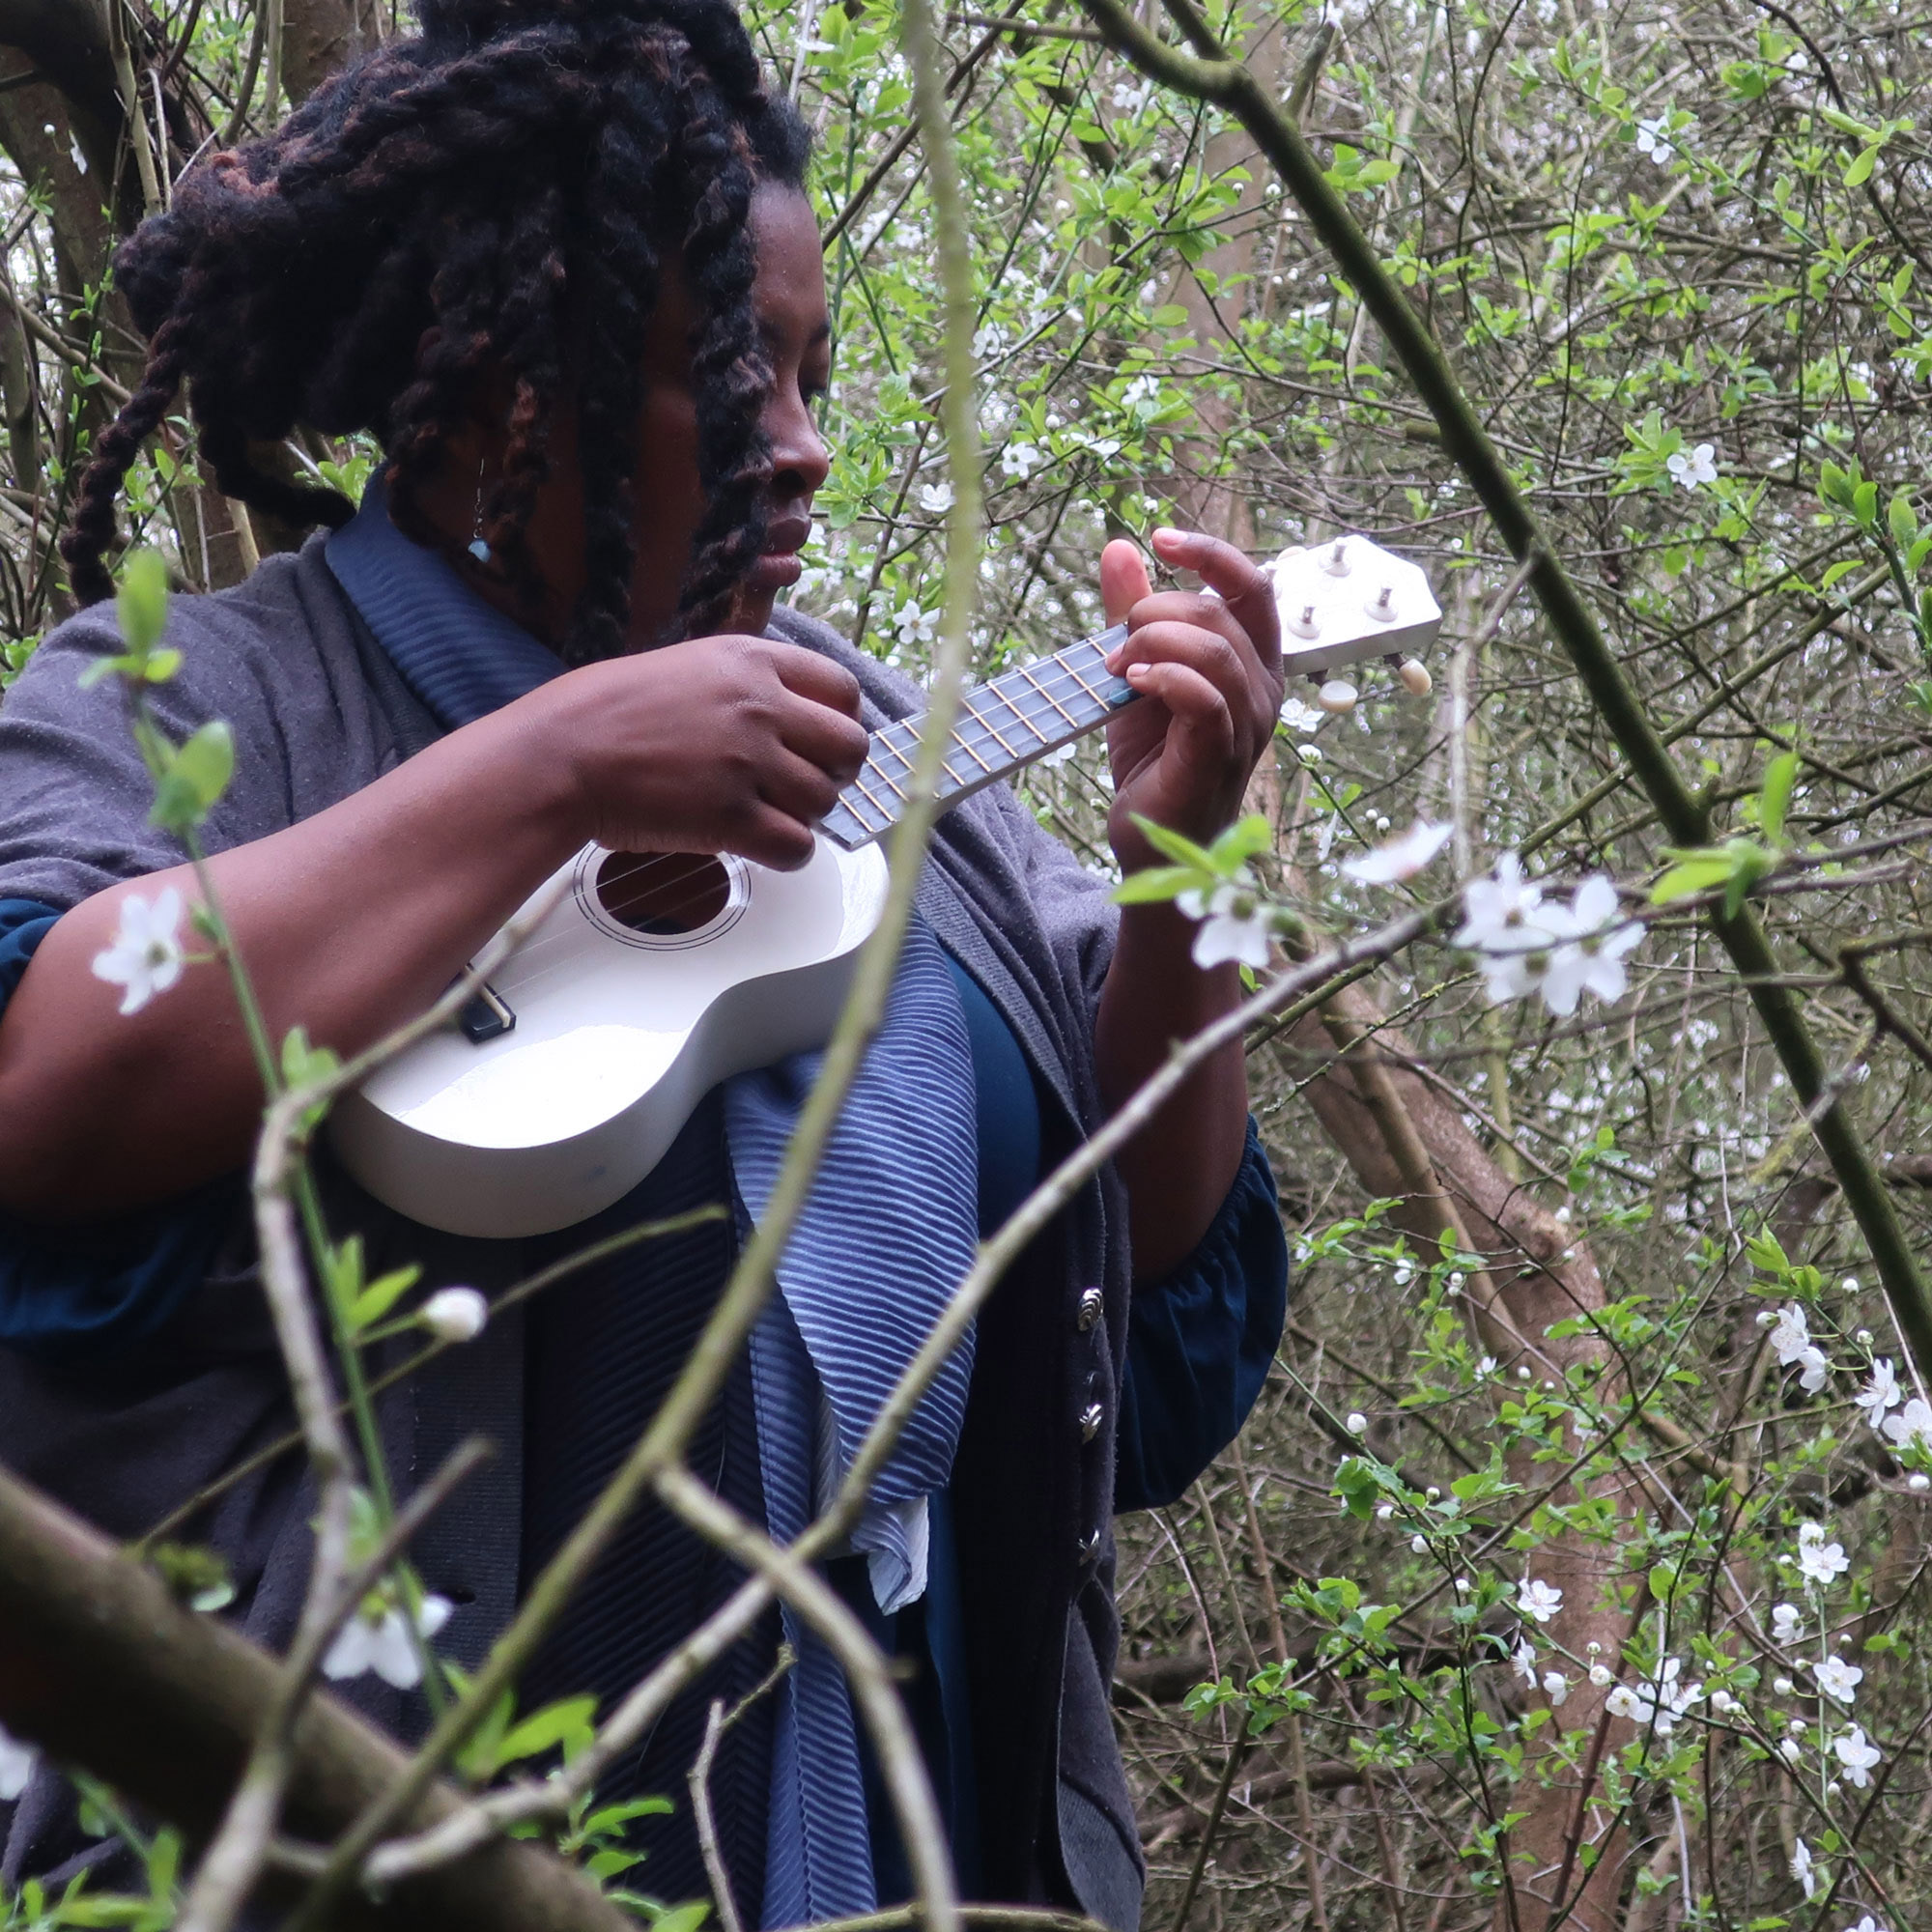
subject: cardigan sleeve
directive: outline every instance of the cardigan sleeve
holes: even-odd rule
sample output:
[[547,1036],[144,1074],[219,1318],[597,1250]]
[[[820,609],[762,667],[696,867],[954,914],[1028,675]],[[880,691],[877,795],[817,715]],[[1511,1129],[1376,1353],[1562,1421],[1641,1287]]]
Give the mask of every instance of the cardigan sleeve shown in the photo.
[[1117,1512],[1163,1506],[1177,1500],[1238,1434],[1261,1392],[1282,1333],[1289,1291],[1289,1252],[1279,1214],[1274,1179],[1251,1120],[1242,1163],[1223,1207],[1192,1255],[1169,1276],[1135,1290],[1129,1323],[1126,1369],[1120,1404],[1115,1499]]
[[[209,1270],[242,1198],[240,1181],[226,1179],[156,1208],[57,1228],[33,1227],[0,1211],[0,1344],[45,1357],[83,1348],[125,1347],[154,1334]],[[0,1016],[41,942],[61,915],[52,907],[28,899],[0,899]]]

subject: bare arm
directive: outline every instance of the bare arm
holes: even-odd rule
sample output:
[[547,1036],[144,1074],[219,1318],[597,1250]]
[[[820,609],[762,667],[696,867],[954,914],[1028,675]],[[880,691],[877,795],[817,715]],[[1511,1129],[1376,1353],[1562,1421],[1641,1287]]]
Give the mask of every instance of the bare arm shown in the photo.
[[[1220,595],[1151,594],[1143,561],[1128,543],[1111,544],[1102,558],[1102,583],[1109,618],[1132,626],[1115,665],[1146,696],[1109,726],[1109,744],[1117,789],[1109,833],[1124,872],[1141,869],[1156,858],[1133,821],[1136,814],[1207,842],[1235,819],[1253,767],[1272,741],[1283,686],[1272,588],[1248,557],[1212,538],[1161,531],[1155,546],[1166,562],[1199,571]],[[1128,1193],[1136,1278],[1154,1280],[1182,1262],[1206,1234],[1236,1178],[1244,1147],[1247,1101],[1244,1056],[1238,1040],[1208,1061],[1122,1152],[1117,1163]],[[1230,1010],[1239,998],[1238,972],[1232,964],[1204,971],[1192,963],[1193,923],[1170,905],[1126,907],[1096,1020],[1095,1052],[1103,1098],[1116,1107],[1166,1061],[1170,1045]]]
[[[318,1041],[351,1054],[429,1003],[530,892],[588,838],[627,850],[731,850],[771,865],[800,865],[810,851],[810,826],[860,764],[866,745],[851,676],[811,652],[753,639],[710,639],[577,670],[438,743],[372,785],[307,820],[211,861],[215,888],[276,1039],[298,1022]],[[200,965],[134,1015],[118,1015],[114,990],[92,975],[92,958],[110,942],[128,893],[151,896],[172,883],[190,904],[198,895],[187,867],[109,889],[72,908],[47,934],[0,1022],[0,1208],[52,1221],[147,1205],[243,1163],[264,1098],[225,973]]]

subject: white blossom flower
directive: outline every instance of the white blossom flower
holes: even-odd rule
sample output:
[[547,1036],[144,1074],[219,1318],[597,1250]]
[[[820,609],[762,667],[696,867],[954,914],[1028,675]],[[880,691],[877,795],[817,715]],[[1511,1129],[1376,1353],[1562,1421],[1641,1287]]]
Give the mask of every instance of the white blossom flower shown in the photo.
[[1483,1355],[1476,1366],[1476,1375],[1479,1379],[1489,1379],[1497,1374],[1499,1366],[1497,1359],[1492,1355]]
[[1843,1776],[1861,1791],[1867,1787],[1870,1771],[1882,1761],[1882,1753],[1868,1742],[1861,1726],[1853,1725],[1846,1733],[1834,1739],[1832,1747],[1843,1768]]
[[[373,1595],[360,1605],[332,1643],[322,1663],[323,1674],[334,1681],[354,1680],[371,1670],[398,1690],[412,1689],[421,1681],[421,1666],[404,1611],[382,1595]],[[441,1596],[431,1595],[423,1598],[415,1629],[425,1641],[438,1633],[452,1614],[454,1605]]]
[[153,997],[171,988],[181,977],[185,958],[179,931],[183,903],[179,891],[168,886],[152,903],[133,894],[121,900],[114,942],[92,959],[94,977],[126,989],[118,1011],[124,1016],[138,1012]]
[[1403,836],[1341,866],[1342,873],[1362,883],[1388,884],[1407,880],[1425,868],[1437,856],[1452,836],[1452,825],[1418,821]]
[[1681,487],[1693,491],[1703,484],[1715,482],[1719,474],[1714,460],[1714,445],[1709,442],[1700,442],[1691,452],[1676,451],[1665,459],[1666,469]]
[[1611,1672],[1600,1662],[1590,1666],[1588,1675],[1592,1685],[1600,1689],[1608,1687],[1612,1682]]
[[1883,1433],[1901,1450],[1916,1448],[1932,1452],[1932,1406],[1923,1398],[1916,1396],[1906,1403],[1898,1414],[1889,1417],[1883,1423]]
[[1588,990],[1607,1004],[1622,998],[1628,983],[1622,957],[1643,939],[1643,925],[1635,921],[1614,925],[1619,908],[1615,888],[1606,875],[1596,874],[1580,883],[1569,907],[1562,909],[1562,923],[1570,928],[1551,954],[1540,983],[1543,1000],[1551,1012],[1566,1017],[1575,1012],[1581,991]]
[[1414,1553],[1421,1554],[1427,1552],[1429,1546],[1427,1537],[1420,1533],[1411,1536],[1410,1545],[1411,1549]]
[[1117,112],[1136,116],[1145,110],[1154,93],[1154,85],[1151,80],[1136,86],[1128,82],[1117,82],[1112,91],[1112,103]]
[[1736,1698],[1727,1690],[1719,1690],[1710,1693],[1709,1701],[1712,1710],[1721,1716],[1729,1716],[1742,1708]]
[[1003,474],[1025,482],[1043,460],[1037,445],[1029,442],[1017,441],[1009,443],[1003,452],[1001,460]]
[[1123,408],[1134,412],[1152,410],[1158,406],[1160,386],[1158,378],[1151,374],[1144,374],[1131,379],[1122,390],[1121,401]]
[[1793,1681],[1788,1677],[1780,1675],[1774,1679],[1772,1687],[1775,1694],[1781,1696],[1788,1695],[1794,1690]]
[[88,162],[76,136],[71,136],[70,150],[71,159],[77,172],[84,175],[88,172]]
[[1540,885],[1525,878],[1518,855],[1508,851],[1499,857],[1493,878],[1472,880],[1463,893],[1464,921],[1452,943],[1478,952],[1490,1002],[1497,1005],[1527,996],[1537,985],[1552,947],[1564,936],[1558,929],[1561,909],[1545,907]]
[[[1296,753],[1300,763],[1311,768],[1320,765],[1322,761],[1322,753],[1319,747],[1309,742],[1305,742],[1296,747]],[[1335,821],[1331,818],[1329,822],[1331,827]]]
[[482,1332],[489,1316],[488,1302],[481,1293],[470,1287],[449,1287],[438,1291],[427,1298],[418,1313],[419,1323],[439,1340],[448,1343],[467,1343]]
[[938,611],[926,611],[914,599],[907,598],[894,613],[891,619],[901,646],[930,642],[935,635]]
[[980,326],[973,338],[972,353],[977,362],[999,355],[1006,348],[1008,341],[1006,332],[997,323],[989,322]]
[[1903,1404],[1904,1399],[1891,1358],[1882,1358],[1874,1363],[1871,1378],[1865,1387],[1854,1396],[1855,1405],[1864,1410],[1870,1426],[1875,1430],[1881,1429],[1888,1412]]
[[921,486],[918,494],[921,507],[929,515],[944,515],[953,507],[954,494],[951,483],[943,482]]
[[1559,1707],[1566,1701],[1570,1690],[1570,1682],[1563,1673],[1554,1670],[1544,1673],[1541,1686],[1548,1698],[1552,1708]]
[[1787,1646],[1799,1639],[1803,1633],[1803,1619],[1797,1606],[1788,1603],[1781,1603],[1772,1606],[1772,1637],[1780,1645]]
[[1653,1726],[1660,1737],[1669,1736],[1678,1720],[1704,1695],[1701,1683],[1681,1684],[1682,1659],[1665,1657],[1653,1680],[1619,1686],[1606,1702],[1607,1708],[1641,1724]]
[[1846,1927],[1844,1932],[1887,1932],[1887,1928],[1867,1912],[1856,1925]]
[[1526,1635],[1519,1639],[1512,1656],[1512,1666],[1527,1688],[1534,1690],[1537,1684],[1536,1654],[1533,1645]]
[[1563,1591],[1542,1580],[1525,1577],[1520,1586],[1517,1607],[1520,1613],[1533,1619],[1540,1624],[1548,1624],[1562,1608]]
[[1815,1861],[1805,1842],[1801,1838],[1796,1841],[1790,1864],[1791,1875],[1803,1886],[1807,1902],[1815,1896],[1820,1881]]
[[0,1803],[10,1803],[19,1798],[30,1780],[38,1763],[39,1753],[35,1747],[10,1735],[4,1728],[0,1728]]
[[1292,695],[1284,699],[1278,714],[1281,723],[1291,730],[1311,736],[1330,716]]
[[1848,1709],[1855,1699],[1856,1688],[1864,1674],[1861,1668],[1848,1663],[1841,1658],[1833,1656],[1810,1666],[1818,1689]]
[[1349,1434],[1359,1436],[1364,1433],[1368,1425],[1366,1416],[1360,1412],[1350,1412],[1346,1419],[1346,1427]]
[[1635,125],[1635,141],[1639,152],[1653,159],[1660,166],[1666,166],[1673,157],[1674,150],[1672,143],[1666,137],[1670,118],[1667,113],[1649,120],[1638,120]]
[[1779,1756],[1789,1765],[1795,1767],[1799,1765],[1803,1755],[1801,1747],[1794,1741],[1788,1738],[1779,1743],[1777,1749]]
[[1826,1585],[1849,1569],[1849,1559],[1840,1544],[1827,1540],[1828,1533],[1824,1525],[1808,1521],[1800,1525],[1798,1562],[1801,1573],[1807,1582]]
[[1801,1386],[1808,1393],[1818,1393],[1829,1378],[1829,1360],[1811,1341],[1804,1313],[1800,1305],[1793,1301],[1778,1312],[1770,1332],[1770,1342],[1780,1366],[1802,1366]]
[[1932,1488],[1932,1477],[1922,1472],[1915,1472],[1907,1478],[1907,1489],[1916,1492],[1922,1492]]
[[1202,923],[1193,942],[1192,954],[1195,964],[1204,970],[1234,959],[1258,971],[1268,965],[1271,923],[1267,907],[1252,890],[1233,883],[1223,883],[1204,901],[1201,892],[1189,889],[1177,895],[1177,904],[1186,916]]

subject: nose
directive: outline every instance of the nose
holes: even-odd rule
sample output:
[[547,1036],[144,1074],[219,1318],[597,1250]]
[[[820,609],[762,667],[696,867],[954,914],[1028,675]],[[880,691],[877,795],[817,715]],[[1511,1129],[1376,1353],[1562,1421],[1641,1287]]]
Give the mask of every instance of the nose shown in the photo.
[[794,382],[781,380],[766,412],[764,427],[773,464],[773,492],[781,502],[802,497],[809,500],[824,484],[829,473],[829,455],[808,406]]

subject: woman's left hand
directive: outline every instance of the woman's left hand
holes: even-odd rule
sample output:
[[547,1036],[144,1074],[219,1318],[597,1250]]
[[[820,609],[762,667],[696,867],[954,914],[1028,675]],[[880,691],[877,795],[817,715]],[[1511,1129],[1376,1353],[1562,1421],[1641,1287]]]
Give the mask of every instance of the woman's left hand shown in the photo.
[[1124,873],[1157,863],[1158,856],[1134,821],[1136,814],[1205,844],[1235,820],[1255,765],[1272,742],[1284,688],[1278,618],[1271,582],[1250,558],[1225,542],[1201,534],[1161,528],[1152,537],[1153,552],[1169,567],[1194,570],[1219,596],[1178,590],[1153,593],[1141,552],[1125,539],[1107,544],[1099,564],[1103,601],[1109,623],[1127,621],[1131,634],[1108,663],[1144,696],[1108,724],[1108,743],[1115,786],[1109,838]]

